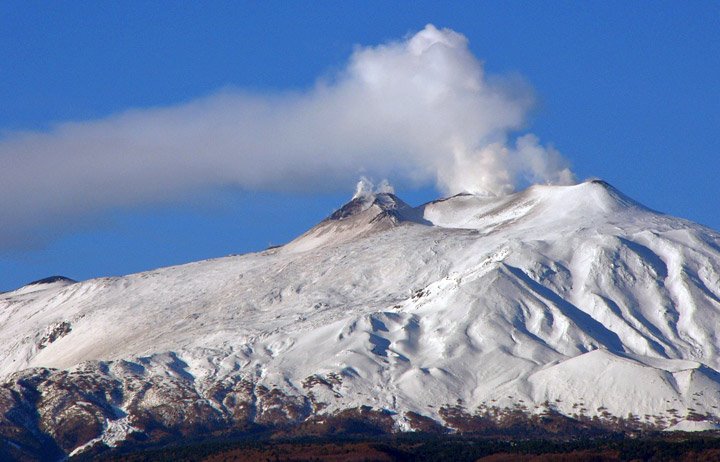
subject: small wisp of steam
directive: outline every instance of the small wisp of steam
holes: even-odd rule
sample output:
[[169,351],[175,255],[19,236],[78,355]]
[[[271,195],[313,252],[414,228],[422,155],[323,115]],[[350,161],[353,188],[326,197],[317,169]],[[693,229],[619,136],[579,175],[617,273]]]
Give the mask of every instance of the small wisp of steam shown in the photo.
[[383,179],[376,186],[371,180],[364,176],[362,176],[357,183],[355,193],[351,199],[366,199],[377,194],[394,194],[394,189],[387,179]]

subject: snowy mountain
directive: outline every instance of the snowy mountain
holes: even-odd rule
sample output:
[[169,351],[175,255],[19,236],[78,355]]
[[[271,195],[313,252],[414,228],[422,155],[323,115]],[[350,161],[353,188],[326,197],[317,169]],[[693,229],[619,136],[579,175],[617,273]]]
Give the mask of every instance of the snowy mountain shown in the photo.
[[462,194],[413,208],[392,194],[362,194],[289,244],[257,253],[210,260],[121,277],[76,282],[55,277],[0,295],[0,439],[0,455],[37,454],[50,458],[144,438],[161,438],[221,429],[280,428],[314,432],[342,428],[343,419],[361,419],[387,431],[415,430],[472,431],[491,424],[499,428],[521,415],[534,425],[567,418],[584,428],[612,427],[698,430],[720,427],[720,234],[699,225],[649,210],[600,180],[569,186],[535,186],[503,198]]

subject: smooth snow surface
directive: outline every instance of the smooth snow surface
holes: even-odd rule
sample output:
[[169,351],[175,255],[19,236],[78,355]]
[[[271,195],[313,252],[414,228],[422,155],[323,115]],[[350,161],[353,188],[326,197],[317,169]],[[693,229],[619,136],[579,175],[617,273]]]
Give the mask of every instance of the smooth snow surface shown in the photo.
[[419,413],[437,418],[438,407],[462,401],[469,409],[485,403],[508,407],[522,401],[532,411],[548,401],[565,414],[637,416],[641,419],[667,422],[690,413],[718,415],[720,403],[720,235],[694,223],[653,212],[628,198],[604,182],[594,181],[571,186],[535,186],[516,194],[499,198],[460,195],[412,208],[389,193],[358,197],[289,245],[257,253],[199,262],[116,278],[102,278],[72,284],[64,282],[0,294],[0,377],[34,366],[69,368],[87,361],[122,359],[156,365],[167,373],[188,376],[201,385],[239,370],[290,395],[301,393],[303,380],[314,375],[338,374],[343,379],[336,388],[315,390],[318,399],[329,404],[325,412],[361,405]]

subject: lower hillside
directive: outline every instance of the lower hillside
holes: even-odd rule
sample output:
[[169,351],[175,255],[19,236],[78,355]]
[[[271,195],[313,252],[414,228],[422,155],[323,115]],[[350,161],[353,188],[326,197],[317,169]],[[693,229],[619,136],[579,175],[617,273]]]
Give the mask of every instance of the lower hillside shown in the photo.
[[[92,459],[104,455],[147,450],[195,440],[201,449],[205,440],[251,441],[263,450],[266,441],[304,438],[334,440],[399,437],[404,441],[444,438],[454,439],[462,435],[511,441],[538,439],[549,442],[594,441],[649,435],[682,422],[693,430],[715,427],[715,417],[690,411],[687,415],[671,413],[674,417],[625,415],[615,416],[601,409],[590,414],[578,404],[576,413],[567,416],[557,410],[558,403],[546,402],[536,407],[520,401],[509,407],[495,405],[465,406],[460,400],[439,407],[435,418],[412,411],[399,412],[365,405],[337,410],[326,410],[313,391],[315,386],[330,388],[340,377],[309,377],[303,394],[290,395],[278,388],[270,388],[241,376],[212,383],[195,383],[190,376],[178,373],[147,376],[128,362],[94,364],[74,371],[35,369],[18,374],[0,387],[0,460],[23,460],[56,461],[69,456]],[[298,448],[290,443],[288,455],[292,455]]]
[[311,437],[277,439],[239,440],[231,438],[211,438],[201,441],[157,447],[150,446],[122,449],[103,454],[96,454],[73,458],[73,461],[97,460],[107,462],[193,461],[214,462],[254,462],[259,460],[290,461],[310,460],[327,462],[388,461],[516,462],[562,461],[566,462],[635,461],[712,461],[720,459],[720,435],[713,433],[691,435],[679,434],[652,434],[631,438],[618,434],[611,434],[596,438],[541,439],[526,438],[519,440],[464,435],[444,436],[421,434],[406,434],[387,437],[350,436],[329,438]]

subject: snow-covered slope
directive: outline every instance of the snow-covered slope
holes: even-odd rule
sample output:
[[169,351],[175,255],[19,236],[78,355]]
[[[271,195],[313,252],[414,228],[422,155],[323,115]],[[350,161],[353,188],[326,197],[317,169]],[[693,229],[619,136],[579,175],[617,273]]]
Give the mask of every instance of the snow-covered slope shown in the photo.
[[[205,406],[214,420],[237,414],[243,398],[257,407],[250,418],[258,421],[272,409],[281,409],[285,419],[298,421],[365,405],[391,413],[397,429],[413,428],[407,417],[415,413],[443,423],[448,405],[468,410],[520,407],[532,415],[551,408],[569,416],[628,417],[657,427],[695,428],[682,422],[703,420],[702,428],[713,427],[720,413],[720,234],[702,226],[649,210],[600,180],[573,186],[536,186],[503,198],[460,195],[412,208],[390,193],[358,197],[288,245],[258,253],[205,261],[126,276],[73,283],[63,280],[0,295],[0,377],[17,387],[18,377],[62,373],[29,368],[58,368],[68,377],[91,373],[94,383],[112,383],[122,391],[106,397],[107,406],[92,437],[98,440],[122,418],[129,428],[142,429],[140,414],[160,404],[136,393],[132,383],[151,391],[164,381],[191,393],[194,406]],[[93,440],[89,437],[59,446],[66,452]],[[270,399],[268,393],[283,397],[284,405]],[[234,406],[226,403],[232,391]]]

